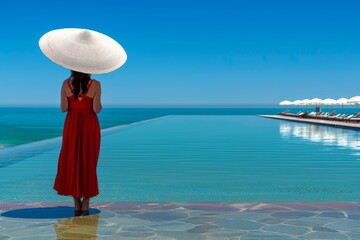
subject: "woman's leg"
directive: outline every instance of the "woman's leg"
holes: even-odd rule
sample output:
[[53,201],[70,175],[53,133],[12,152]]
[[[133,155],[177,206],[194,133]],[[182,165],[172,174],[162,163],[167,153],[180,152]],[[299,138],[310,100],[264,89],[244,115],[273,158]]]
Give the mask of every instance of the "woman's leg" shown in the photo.
[[75,211],[76,210],[81,210],[82,209],[81,198],[74,198]]
[[82,210],[82,205],[81,198],[74,198],[74,203],[75,207],[74,216],[81,216],[82,211],[81,208]]
[[90,198],[83,198],[82,206],[81,210],[82,210],[83,215],[88,215],[89,213],[89,208]]

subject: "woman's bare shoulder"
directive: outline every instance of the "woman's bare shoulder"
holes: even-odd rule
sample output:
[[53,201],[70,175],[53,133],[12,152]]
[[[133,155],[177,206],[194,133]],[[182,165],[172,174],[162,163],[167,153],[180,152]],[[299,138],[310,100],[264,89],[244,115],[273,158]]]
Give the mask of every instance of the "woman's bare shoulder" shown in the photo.
[[63,88],[67,88],[68,86],[67,81],[69,80],[67,79],[63,81],[63,85],[62,86]]
[[101,86],[101,85],[100,81],[93,79],[93,83],[92,84],[97,88]]

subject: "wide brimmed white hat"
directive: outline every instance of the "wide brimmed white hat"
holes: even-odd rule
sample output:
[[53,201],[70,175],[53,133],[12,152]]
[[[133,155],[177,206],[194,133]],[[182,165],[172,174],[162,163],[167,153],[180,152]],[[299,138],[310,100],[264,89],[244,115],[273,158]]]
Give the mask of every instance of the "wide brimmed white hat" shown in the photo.
[[122,46],[113,39],[101,33],[89,29],[71,28],[63,28],[48,32],[40,38],[39,43],[40,48],[45,55],[51,60],[57,64],[68,69],[80,72],[92,74],[98,74],[107,73],[115,70],[122,66],[127,59],[127,55]]

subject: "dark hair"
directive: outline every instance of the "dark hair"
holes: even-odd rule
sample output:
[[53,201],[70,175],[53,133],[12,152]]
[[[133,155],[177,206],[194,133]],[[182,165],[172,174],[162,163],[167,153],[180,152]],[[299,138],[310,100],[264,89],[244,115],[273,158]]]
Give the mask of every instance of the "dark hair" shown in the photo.
[[75,98],[78,98],[80,91],[81,88],[83,94],[85,94],[87,91],[87,86],[90,80],[91,74],[84,73],[71,70],[71,74],[70,78],[72,79],[71,82],[72,85],[74,90],[73,91]]

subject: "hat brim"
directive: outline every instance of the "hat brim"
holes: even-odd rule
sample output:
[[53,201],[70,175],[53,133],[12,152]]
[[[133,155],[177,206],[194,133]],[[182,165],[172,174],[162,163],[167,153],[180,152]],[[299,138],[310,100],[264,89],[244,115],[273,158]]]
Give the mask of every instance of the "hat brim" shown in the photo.
[[127,54],[120,44],[108,36],[92,30],[76,28],[63,28],[48,32],[41,37],[39,41],[39,45],[41,50],[50,60],[63,67],[68,69],[91,74],[100,74],[112,72],[122,66],[127,61]]

